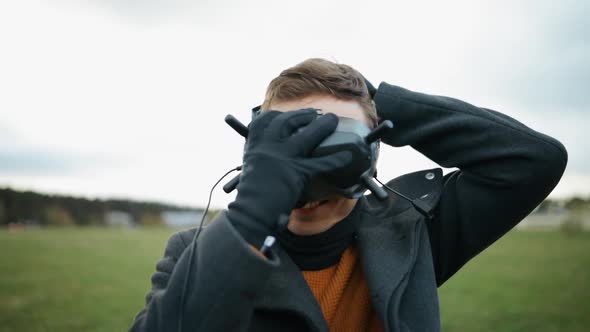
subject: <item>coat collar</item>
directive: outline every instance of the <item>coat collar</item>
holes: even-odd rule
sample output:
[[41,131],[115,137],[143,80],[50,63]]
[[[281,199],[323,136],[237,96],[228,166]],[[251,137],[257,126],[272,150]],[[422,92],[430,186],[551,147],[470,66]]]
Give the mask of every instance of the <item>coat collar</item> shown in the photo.
[[[418,220],[423,217],[406,201],[391,194],[386,202],[380,202],[370,195],[361,198],[358,203],[361,204],[361,220],[357,229],[357,239],[359,247],[359,256],[361,260],[373,305],[377,313],[382,320],[386,331],[399,330],[395,325],[399,323],[398,314],[401,294],[408,275],[415,261],[419,244],[418,239],[422,225]],[[301,272],[285,251],[279,248],[277,252],[281,261],[280,265],[271,275],[267,283],[260,307],[269,310],[282,310],[294,312],[303,317],[314,330],[320,332],[329,331],[319,305],[313,296]],[[442,185],[442,169],[430,169],[404,175],[388,182],[390,186],[404,193],[413,199],[420,199],[430,211],[435,207],[440,197],[440,189]]]
[[[362,199],[358,202],[365,205],[361,211],[362,219],[357,231],[357,239],[359,247],[359,256],[361,260],[373,305],[376,311],[386,326],[391,318],[388,313],[392,312],[391,300],[393,294],[409,271],[413,261],[416,244],[415,239],[415,221],[420,217],[412,208],[390,210],[386,213],[377,213],[373,210],[366,210],[366,200]],[[269,310],[290,311],[299,314],[316,331],[329,331],[319,306],[299,269],[283,249],[278,248],[277,253],[281,262],[278,268],[272,272],[264,291],[265,296],[259,304],[260,308]]]

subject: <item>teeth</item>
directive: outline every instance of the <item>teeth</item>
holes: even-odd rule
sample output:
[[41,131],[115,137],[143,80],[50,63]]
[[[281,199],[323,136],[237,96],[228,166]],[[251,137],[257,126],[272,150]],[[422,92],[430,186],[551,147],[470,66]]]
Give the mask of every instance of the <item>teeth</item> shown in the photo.
[[303,208],[307,208],[307,209],[316,207],[317,206],[320,204],[320,201],[312,201],[314,202],[309,202],[304,205]]

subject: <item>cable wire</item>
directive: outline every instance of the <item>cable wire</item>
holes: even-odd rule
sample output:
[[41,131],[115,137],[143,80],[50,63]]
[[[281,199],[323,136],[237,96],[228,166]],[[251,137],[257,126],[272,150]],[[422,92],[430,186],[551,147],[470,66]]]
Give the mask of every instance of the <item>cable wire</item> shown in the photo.
[[238,166],[226,172],[212,187],[210,191],[207,204],[199,225],[199,227],[193,238],[190,250],[188,267],[185,273],[185,278],[181,294],[180,295],[180,309],[179,313],[177,331],[182,332],[183,318],[185,302],[185,293],[188,289],[188,282],[190,275],[197,240],[202,230],[204,221],[207,215],[211,200],[213,192],[215,188],[226,176],[235,171],[238,171],[242,169],[242,166]]
[[421,214],[426,218],[429,220],[433,219],[433,215],[430,208],[419,199],[412,199],[409,197],[399,192],[385,184],[375,177],[375,180],[380,184],[386,189],[394,193],[402,198],[406,200]]

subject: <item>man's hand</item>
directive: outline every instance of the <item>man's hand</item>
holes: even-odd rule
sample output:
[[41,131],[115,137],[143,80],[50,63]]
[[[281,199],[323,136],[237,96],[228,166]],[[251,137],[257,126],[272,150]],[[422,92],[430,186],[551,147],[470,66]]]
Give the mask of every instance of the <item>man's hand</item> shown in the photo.
[[240,180],[237,198],[228,206],[228,215],[233,224],[250,244],[259,246],[266,235],[274,233],[280,214],[288,215],[297,202],[307,182],[314,176],[344,167],[351,162],[352,157],[349,152],[340,152],[317,158],[309,158],[310,152],[337,128],[338,118],[333,114],[318,116],[314,109],[285,112],[269,111],[261,114],[251,123],[244,155],[244,165]]

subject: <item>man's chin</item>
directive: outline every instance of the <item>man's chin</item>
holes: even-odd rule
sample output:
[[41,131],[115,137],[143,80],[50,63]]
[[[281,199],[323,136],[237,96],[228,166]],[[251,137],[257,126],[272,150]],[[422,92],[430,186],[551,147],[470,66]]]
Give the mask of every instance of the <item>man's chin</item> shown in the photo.
[[297,235],[306,236],[317,234],[323,232],[325,227],[322,224],[321,219],[315,218],[314,216],[302,215],[298,215],[296,216],[292,214],[290,218],[289,223],[287,228],[293,233]]

